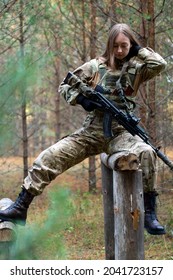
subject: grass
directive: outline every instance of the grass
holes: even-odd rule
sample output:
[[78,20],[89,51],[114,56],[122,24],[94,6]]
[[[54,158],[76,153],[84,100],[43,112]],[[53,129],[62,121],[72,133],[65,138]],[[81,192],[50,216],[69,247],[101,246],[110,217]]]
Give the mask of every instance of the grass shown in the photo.
[[[23,249],[18,251],[31,252],[24,255],[19,255],[19,259],[23,257],[25,259],[29,258],[38,259],[64,259],[75,260],[79,259],[84,260],[100,260],[105,259],[104,239],[103,210],[101,187],[101,180],[99,179],[97,183],[97,192],[94,194],[88,193],[88,183],[87,179],[88,173],[86,168],[87,162],[84,169],[84,163],[76,166],[58,177],[50,186],[46,188],[43,194],[34,199],[28,213],[28,222],[26,227],[19,227],[20,240],[31,240],[31,242],[26,242],[29,249],[24,245]],[[163,236],[155,236],[149,235],[145,230],[145,259],[150,260],[173,260],[173,199],[172,186],[161,192],[160,201],[158,205],[158,213],[159,221],[166,226],[167,234]],[[13,159],[16,167],[12,169],[12,159],[9,159],[2,164],[0,179],[0,197],[8,197],[14,200],[20,190],[22,174],[21,168],[22,164],[19,159]],[[8,172],[8,178],[4,173],[10,165],[12,172]],[[53,207],[53,217],[49,211]],[[100,170],[97,177],[100,178]],[[52,192],[53,196],[49,197]]]

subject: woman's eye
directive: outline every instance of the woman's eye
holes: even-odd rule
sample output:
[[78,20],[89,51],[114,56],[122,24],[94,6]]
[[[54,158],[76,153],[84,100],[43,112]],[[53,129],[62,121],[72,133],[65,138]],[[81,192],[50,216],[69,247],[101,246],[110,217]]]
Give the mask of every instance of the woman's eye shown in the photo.
[[114,48],[118,48],[119,47],[123,48],[127,48],[127,45],[123,45],[119,46],[118,45],[114,45]]

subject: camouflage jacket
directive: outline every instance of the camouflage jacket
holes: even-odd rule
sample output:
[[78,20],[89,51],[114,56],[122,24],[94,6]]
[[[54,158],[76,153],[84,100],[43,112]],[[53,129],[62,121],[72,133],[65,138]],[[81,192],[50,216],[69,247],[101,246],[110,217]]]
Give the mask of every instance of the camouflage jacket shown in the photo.
[[[138,53],[138,56],[131,59],[128,64],[124,74],[122,75],[121,83],[124,89],[126,97],[134,101],[136,95],[140,85],[156,76],[165,69],[167,63],[160,55],[149,48],[141,48]],[[79,67],[73,72],[76,75],[84,82],[90,86],[94,88],[98,84],[99,84],[111,90],[112,94],[106,97],[118,103],[120,103],[119,97],[115,93],[115,84],[121,73],[123,64],[119,65],[118,69],[114,71],[108,69],[104,62],[103,57],[93,59]],[[60,94],[64,97],[67,102],[72,105],[76,105],[76,98],[79,93],[79,84],[68,85],[62,82],[59,88]]]

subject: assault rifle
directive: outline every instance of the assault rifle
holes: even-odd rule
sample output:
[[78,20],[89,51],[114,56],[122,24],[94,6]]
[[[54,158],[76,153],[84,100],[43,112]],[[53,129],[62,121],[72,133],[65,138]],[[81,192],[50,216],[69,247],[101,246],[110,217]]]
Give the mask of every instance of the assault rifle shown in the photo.
[[[116,119],[117,122],[121,125],[133,136],[138,135],[146,144],[150,145],[160,159],[167,165],[168,165],[171,170],[173,170],[173,162],[164,154],[160,151],[160,147],[157,147],[153,146],[149,139],[148,135],[142,127],[138,125],[140,121],[140,119],[133,114],[128,112],[125,113],[125,112],[117,107],[116,106],[113,102],[109,101],[104,95],[105,94],[105,90],[102,86],[98,85],[97,85],[94,90],[88,87],[88,91],[89,90],[93,91],[89,98],[89,101],[98,109],[104,112],[103,122],[103,126],[104,136],[107,138],[112,137],[113,135],[111,127],[112,123],[112,119]],[[65,79],[63,83],[68,83],[69,77],[73,77],[74,80],[79,81],[79,78],[72,73],[70,71]],[[117,90],[122,90],[122,88],[120,84],[119,83]],[[88,86],[84,85],[85,89]],[[86,98],[88,101],[88,97],[83,97]],[[82,81],[81,84],[83,84]]]

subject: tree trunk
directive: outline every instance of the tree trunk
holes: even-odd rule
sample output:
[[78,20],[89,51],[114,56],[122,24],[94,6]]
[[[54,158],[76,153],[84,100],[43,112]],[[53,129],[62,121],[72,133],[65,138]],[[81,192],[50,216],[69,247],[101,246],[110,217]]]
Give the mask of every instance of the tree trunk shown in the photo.
[[[155,144],[156,140],[156,106],[155,85],[155,81],[153,78],[152,80],[148,82],[148,106],[149,110],[148,121],[148,126],[147,124],[149,134],[151,138],[153,143]],[[148,45],[153,49],[155,49],[155,33],[154,6],[154,1],[150,0],[148,0],[148,15],[150,16],[150,20],[148,22]]]
[[[139,110],[142,121],[142,123],[147,130],[152,140],[153,144],[155,143],[156,139],[156,118],[155,111],[156,113],[155,102],[156,98],[155,93],[155,80],[153,79],[147,83],[147,88],[145,83],[140,86],[140,94],[139,99],[140,105],[141,105]],[[141,46],[146,47],[148,46],[155,50],[155,30],[154,9],[154,2],[153,0],[149,0],[147,1],[143,0],[139,2],[139,6],[141,13],[142,17],[140,27],[140,40]],[[148,15],[147,19],[146,15]]]
[[[60,60],[57,56],[55,63],[55,93],[56,91],[55,100],[55,121],[56,119],[55,128],[55,135],[56,139],[54,140],[58,141],[60,138],[61,129],[60,114],[60,95],[58,91],[58,90],[60,83]],[[56,49],[59,50],[61,45],[60,38],[55,38],[56,42]]]
[[[139,112],[142,122],[143,125],[146,129],[147,123],[147,91],[146,84],[142,84],[140,87],[139,93],[140,93],[139,97],[139,101],[140,105]],[[148,36],[147,31],[147,21],[145,17],[143,16],[142,16],[141,20],[140,29],[140,43],[142,47],[146,47],[147,45],[147,40]],[[145,15],[147,14],[147,4],[146,0],[141,0],[139,4],[141,6],[139,7],[142,15]]]
[[110,0],[110,8],[109,12],[110,20],[110,26],[112,26],[118,22],[117,17],[116,9],[117,7],[117,0]]
[[[21,82],[20,92],[22,100],[22,109],[21,107],[22,115],[22,130],[23,138],[22,136],[23,146],[23,173],[24,179],[27,175],[28,171],[28,142],[27,127],[27,123],[26,104],[26,100],[25,83],[23,79]],[[20,0],[20,11],[19,15],[20,25],[20,37],[19,41],[20,45],[20,66],[23,71],[25,71],[24,66],[24,35],[23,28],[24,24],[23,11],[23,0]]]
[[85,18],[85,1],[82,1],[82,36],[83,40],[82,41],[83,45],[82,56],[82,61],[85,62],[86,62],[86,33]]
[[[96,30],[96,6],[97,0],[90,0],[91,10],[91,28],[90,45],[90,58],[92,59],[96,57],[96,41],[97,37]],[[96,171],[95,156],[90,156],[89,159],[89,191],[91,192],[95,192],[96,190]]]

